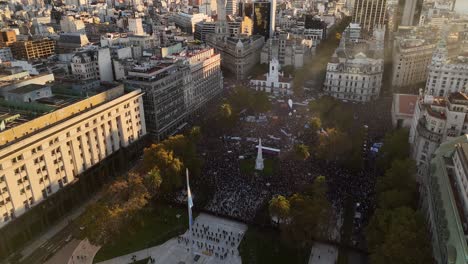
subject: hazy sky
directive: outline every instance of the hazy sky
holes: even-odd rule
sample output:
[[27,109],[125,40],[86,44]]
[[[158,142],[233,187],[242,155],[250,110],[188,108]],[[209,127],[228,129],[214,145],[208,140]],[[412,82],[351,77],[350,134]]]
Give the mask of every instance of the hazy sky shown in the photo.
[[468,0],[456,0],[455,10],[459,12],[468,13]]

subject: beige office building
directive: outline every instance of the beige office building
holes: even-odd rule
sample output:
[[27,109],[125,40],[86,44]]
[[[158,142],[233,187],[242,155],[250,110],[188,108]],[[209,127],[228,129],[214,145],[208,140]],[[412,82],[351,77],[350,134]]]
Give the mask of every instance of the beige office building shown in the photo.
[[[0,133],[0,229],[13,219],[23,214],[30,208],[38,204],[67,185],[78,180],[77,176],[100,162],[113,153],[128,146],[146,134],[146,128],[143,109],[142,91],[138,90],[126,93],[122,84],[78,101],[71,99],[65,102],[61,101],[54,111],[29,120],[20,113],[0,113],[1,128]],[[55,98],[49,97],[49,103],[53,102]]]

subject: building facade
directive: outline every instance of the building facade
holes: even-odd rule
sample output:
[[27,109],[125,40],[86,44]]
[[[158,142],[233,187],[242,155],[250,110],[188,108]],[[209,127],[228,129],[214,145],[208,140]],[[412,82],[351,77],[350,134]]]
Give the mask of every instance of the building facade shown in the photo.
[[291,38],[289,34],[280,34],[268,39],[262,49],[260,62],[264,64],[268,63],[275,58],[278,60],[281,66],[292,66],[295,68],[299,68],[303,67],[304,63],[304,58],[308,56],[311,52],[311,48],[306,45],[303,40]]
[[385,26],[386,4],[387,0],[355,0],[353,13],[352,20],[353,23],[359,23],[363,29],[368,30],[366,31],[371,32],[375,26]]
[[77,181],[79,175],[114,152],[127,146],[147,133],[144,118],[142,94],[139,90],[124,94],[124,89],[122,85],[82,100],[53,112],[12,127],[8,127],[0,133],[0,141],[2,145],[0,149],[0,217],[0,227],[4,226],[12,220],[22,215],[32,207],[37,205],[72,182]]
[[206,40],[207,44],[215,49],[215,51],[221,55],[221,66],[236,76],[236,79],[241,80],[246,78],[249,76],[250,72],[255,65],[260,62],[260,58],[261,50],[264,44],[264,40],[263,36],[257,35],[247,36],[227,37],[226,35],[214,34],[208,34]]
[[284,95],[284,96],[293,94],[292,85],[292,78],[284,76],[284,74],[279,72],[280,66],[278,59],[273,59],[269,65],[269,71],[268,73],[250,81],[250,86],[257,91],[263,91],[268,93],[272,93],[276,95]]
[[177,131],[177,128],[183,124],[186,116],[187,109],[186,107],[185,96],[190,89],[191,79],[191,70],[189,66],[181,62],[176,63],[170,62],[163,62],[156,64],[151,64],[139,66],[129,70],[126,82],[127,87],[134,89],[141,89],[145,93],[143,97],[147,130],[152,135],[159,140],[171,135]]
[[468,111],[468,96],[462,92],[456,92],[444,97],[437,97],[427,94],[421,93],[415,109],[411,128],[409,141],[412,146],[412,157],[417,162],[419,169],[423,169],[429,162],[432,155],[440,144],[454,139],[455,138],[468,133],[468,122],[465,115]]
[[24,59],[28,60],[40,58],[46,58],[50,56],[55,54],[55,41],[51,39],[45,38],[44,39],[34,40],[21,41],[17,41],[11,44],[10,47],[14,58],[19,59]]
[[426,218],[431,236],[432,250],[435,263],[442,264],[448,263],[459,264],[463,264],[468,262],[468,246],[466,242],[466,238],[468,234],[467,225],[467,194],[468,184],[467,180],[468,166],[468,137],[464,135],[444,143],[435,151],[430,163],[422,173],[422,183],[420,186],[421,206]]
[[421,39],[409,39],[396,37],[394,41],[393,54],[393,68],[392,85],[397,88],[420,84],[426,81],[428,73],[428,67],[432,60],[432,55],[437,44],[429,40]]
[[374,100],[378,98],[382,84],[383,66],[383,59],[368,58],[364,53],[360,52],[351,58],[340,57],[335,53],[332,58],[332,61],[328,63],[326,77],[324,85],[324,92],[338,99],[362,102],[366,102]]
[[446,42],[440,41],[433,55],[432,60],[428,68],[428,76],[426,84],[426,92],[431,95],[440,96],[446,96],[452,93],[465,90],[468,86],[468,57],[459,56],[455,58],[449,58]]
[[71,67],[72,73],[77,79],[82,80],[97,80],[109,82],[112,82],[114,79],[112,68],[110,50],[109,48],[99,48],[97,49],[91,49],[83,51],[77,52],[72,58],[71,63]]

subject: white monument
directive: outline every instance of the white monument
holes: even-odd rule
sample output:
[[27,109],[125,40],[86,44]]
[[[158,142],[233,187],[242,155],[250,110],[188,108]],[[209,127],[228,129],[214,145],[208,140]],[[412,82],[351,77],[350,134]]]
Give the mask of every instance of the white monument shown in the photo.
[[264,168],[264,160],[262,156],[262,148],[261,139],[259,139],[258,152],[256,160],[255,170],[257,170],[262,171]]

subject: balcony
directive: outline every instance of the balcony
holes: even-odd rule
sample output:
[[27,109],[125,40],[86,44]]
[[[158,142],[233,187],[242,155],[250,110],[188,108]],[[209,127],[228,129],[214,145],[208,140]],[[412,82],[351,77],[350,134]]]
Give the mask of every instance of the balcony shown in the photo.
[[426,127],[426,120],[423,118],[422,118],[418,121],[417,130],[418,135],[426,139],[437,143],[440,144],[442,139],[442,135],[429,130]]

